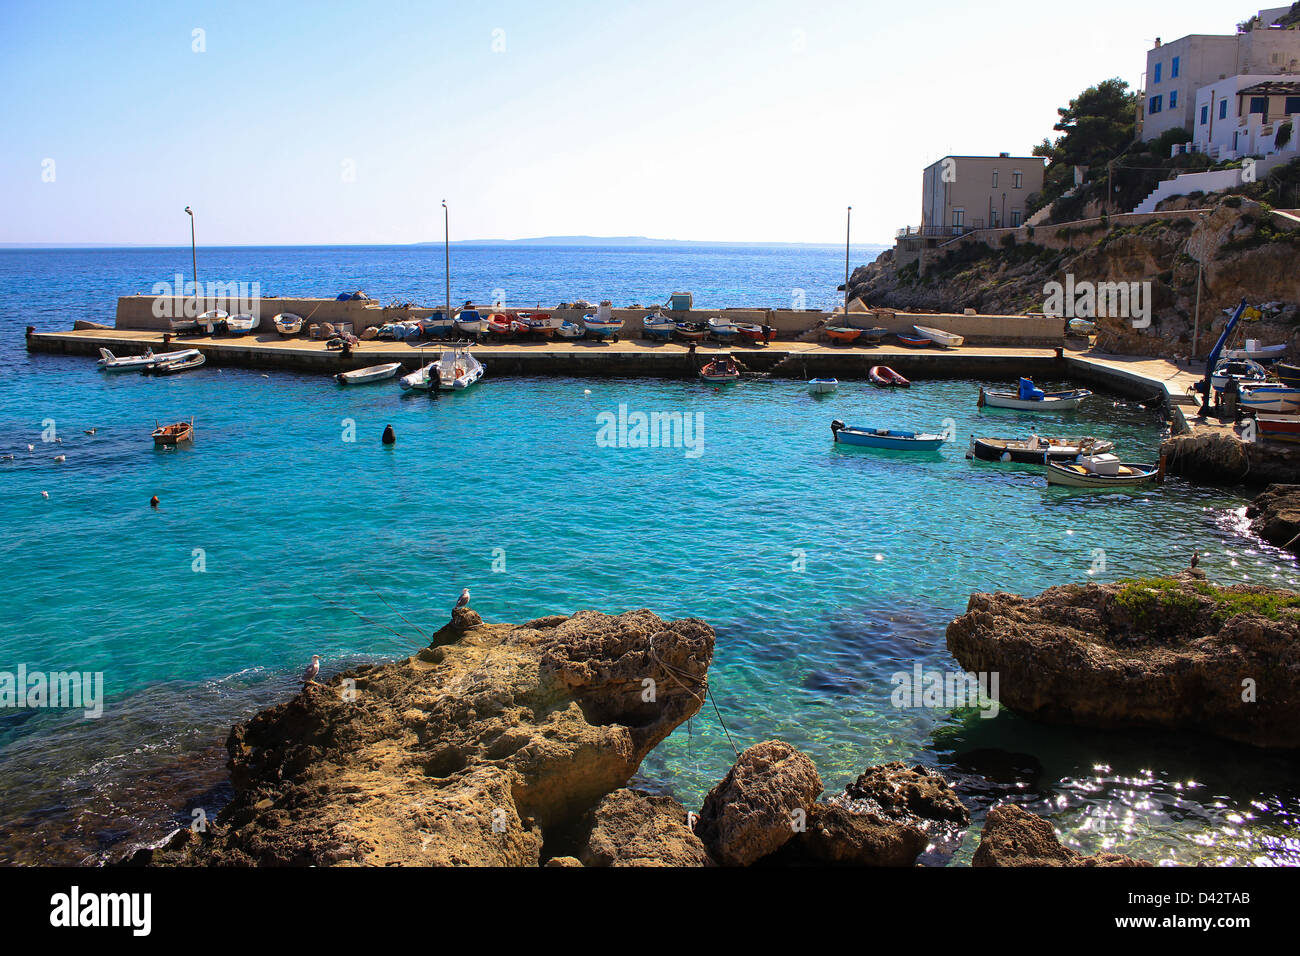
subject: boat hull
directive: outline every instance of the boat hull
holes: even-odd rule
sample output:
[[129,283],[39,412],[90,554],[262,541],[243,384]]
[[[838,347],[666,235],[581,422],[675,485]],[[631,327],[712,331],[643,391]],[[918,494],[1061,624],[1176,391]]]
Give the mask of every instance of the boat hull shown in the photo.
[[914,325],[913,329],[923,338],[927,339],[936,344],[943,347],[953,348],[961,346],[964,342],[964,337],[939,329]]
[[1300,388],[1281,386],[1260,386],[1258,387],[1243,387],[1239,399],[1241,407],[1258,412],[1289,414],[1300,413]]
[[877,387],[885,388],[896,387],[910,387],[910,381],[889,367],[881,366],[874,366],[869,371],[869,380]]
[[1300,442],[1300,415],[1261,414],[1256,416],[1256,422],[1259,433],[1269,440],[1293,442]]
[[1046,467],[1048,484],[1057,486],[1081,488],[1107,488],[1128,487],[1152,483],[1157,480],[1158,467],[1150,465],[1125,463],[1120,466],[1121,470],[1127,469],[1130,474],[1106,475],[1077,470],[1068,465],[1049,462]]
[[947,440],[942,436],[924,433],[919,433],[885,429],[872,429],[847,426],[837,421],[832,423],[831,428],[835,443],[862,447],[893,450],[930,451],[938,450]]
[[1085,443],[1081,440],[1044,439],[1038,448],[1031,447],[1025,440],[972,438],[967,457],[992,462],[1007,462],[1024,464],[1043,465],[1048,461],[1073,462],[1081,453],[1098,454],[1109,452],[1113,447],[1113,442],[1096,440]]
[[838,387],[838,380],[833,378],[816,378],[808,381],[808,391],[812,394],[828,394],[836,391]]

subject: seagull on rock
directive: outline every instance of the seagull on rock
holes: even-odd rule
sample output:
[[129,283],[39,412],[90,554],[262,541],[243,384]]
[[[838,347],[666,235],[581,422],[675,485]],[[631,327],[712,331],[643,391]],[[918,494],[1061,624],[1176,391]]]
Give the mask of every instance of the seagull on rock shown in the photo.
[[461,593],[452,611],[454,611],[468,606],[470,599],[470,592],[468,588],[464,588]]
[[313,655],[310,664],[305,670],[302,678],[304,685],[311,684],[316,684],[315,679],[320,670],[320,655]]
[[1198,568],[1199,560],[1199,550],[1195,550],[1190,560],[1190,567],[1194,569]]

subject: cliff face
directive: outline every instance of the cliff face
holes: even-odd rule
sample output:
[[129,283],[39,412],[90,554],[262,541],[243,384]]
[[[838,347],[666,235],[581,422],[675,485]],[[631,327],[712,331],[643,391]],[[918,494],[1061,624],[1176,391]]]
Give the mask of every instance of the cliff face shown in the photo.
[[1151,327],[1136,330],[1126,318],[1098,318],[1098,347],[1107,351],[1168,357],[1190,355],[1196,307],[1197,254],[1204,259],[1197,352],[1204,355],[1221,331],[1231,310],[1244,296],[1251,305],[1272,304],[1261,319],[1238,326],[1246,336],[1272,343],[1287,342],[1295,355],[1300,347],[1300,232],[1278,230],[1273,215],[1254,202],[1236,197],[1217,197],[1204,218],[1167,218],[1134,225],[1042,228],[1026,240],[995,248],[972,242],[929,262],[922,277],[915,266],[895,271],[893,251],[852,273],[849,290],[869,305],[909,310],[960,312],[967,308],[994,315],[1043,311],[1047,282],[1065,283],[1067,273],[1077,282],[1151,282]]

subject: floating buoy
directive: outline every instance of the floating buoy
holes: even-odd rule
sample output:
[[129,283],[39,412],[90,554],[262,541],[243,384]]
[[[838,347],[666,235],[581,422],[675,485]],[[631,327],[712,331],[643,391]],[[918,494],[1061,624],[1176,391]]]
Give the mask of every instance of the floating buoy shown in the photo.
[[391,424],[385,427],[382,437],[382,442],[387,445],[395,444],[395,433]]
[[156,509],[159,505],[159,499],[157,495],[151,496],[150,503],[151,507]]
[[48,491],[42,491],[41,494],[44,499],[48,499],[49,495]]
[[30,452],[29,453],[34,451],[34,445],[30,443],[29,443],[26,449]]
[[584,389],[584,393],[583,391],[584,396],[589,396],[591,395],[591,391],[588,387],[588,389]]
[[67,460],[65,455],[59,455],[54,457],[54,461],[61,463]]

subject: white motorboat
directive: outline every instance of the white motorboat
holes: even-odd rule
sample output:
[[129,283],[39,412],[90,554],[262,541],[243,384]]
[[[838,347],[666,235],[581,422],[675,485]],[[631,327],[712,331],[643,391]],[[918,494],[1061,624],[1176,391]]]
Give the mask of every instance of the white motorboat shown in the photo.
[[401,367],[401,362],[393,362],[336,374],[335,378],[340,384],[349,385],[366,384],[392,378]]
[[[222,310],[216,309],[203,312],[192,320],[172,320],[173,331],[198,330],[202,329],[211,335],[217,325],[224,322],[228,319],[228,313]],[[178,327],[177,323],[191,323],[183,328]]]
[[423,391],[438,390],[464,390],[479,380],[485,372],[485,366],[465,348],[458,348],[445,350],[439,359],[401,378],[398,383],[402,389]]
[[168,357],[173,359],[169,361],[159,361],[142,369],[143,374],[154,376],[163,376],[179,374],[203,366],[206,361],[206,357],[196,350],[187,350],[187,352],[169,353]]
[[813,378],[808,381],[808,389],[811,394],[828,394],[836,391],[838,387],[838,379],[831,377],[824,378]]
[[924,326],[914,325],[913,329],[922,337],[940,346],[953,348],[961,346],[964,342],[964,337],[944,330]]
[[1267,346],[1262,346],[1258,340],[1248,339],[1242,348],[1225,350],[1222,354],[1224,358],[1239,360],[1247,359],[1259,362],[1278,360],[1285,356],[1287,345],[1282,344]]
[[1230,380],[1235,379],[1240,387],[1268,384],[1270,377],[1266,369],[1255,361],[1248,359],[1224,359],[1217,362],[1211,377],[1211,388],[1222,391]]
[[712,317],[707,320],[709,334],[719,341],[731,341],[739,332],[737,325],[729,319],[721,317]]
[[255,330],[260,324],[260,316],[245,313],[229,316],[225,321],[227,332],[232,335],[240,335],[249,333]]
[[1074,389],[1048,393],[1034,387],[1031,381],[1021,378],[1020,392],[1007,392],[987,390],[981,388],[979,392],[978,407],[987,407],[1035,411],[1068,411],[1077,409],[1084,399],[1093,395],[1091,391],[1084,389]]
[[282,313],[274,316],[273,321],[276,330],[282,335],[294,335],[300,333],[304,319],[300,316],[292,313]]
[[577,339],[582,337],[585,333],[584,327],[580,324],[564,320],[555,330],[555,334],[562,338],[571,339]]
[[108,348],[99,348],[101,357],[97,362],[97,367],[106,372],[140,371],[159,365],[190,360],[199,355],[198,350],[191,349],[155,354],[150,347],[143,355],[117,357]]

